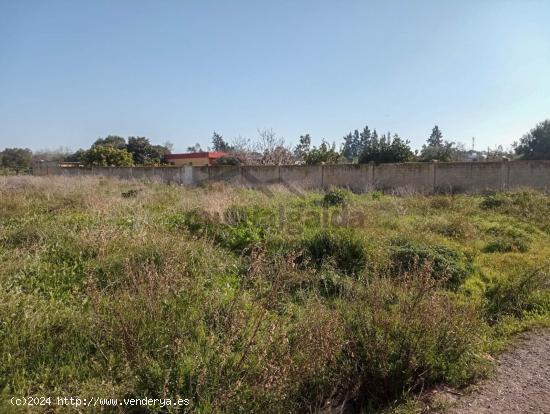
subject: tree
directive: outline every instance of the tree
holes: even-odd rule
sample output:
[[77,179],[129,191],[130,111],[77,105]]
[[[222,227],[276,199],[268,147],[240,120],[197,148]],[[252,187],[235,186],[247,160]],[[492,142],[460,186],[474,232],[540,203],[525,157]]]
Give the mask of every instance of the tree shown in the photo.
[[435,160],[445,162],[456,161],[454,160],[460,159],[462,149],[457,146],[454,142],[443,140],[443,135],[437,125],[432,130],[432,132],[426,143],[422,148],[419,159],[422,161],[433,161]]
[[168,155],[169,154],[172,153],[174,146],[174,144],[172,142],[168,141],[166,141],[163,145],[163,146],[166,150]]
[[83,160],[83,156],[86,152],[87,151],[83,149],[79,149],[73,153],[68,155],[64,158],[64,161],[71,162],[82,162]]
[[435,147],[443,145],[443,137],[442,133],[437,125],[435,125],[430,136],[427,141],[428,146],[432,146]]
[[278,137],[272,129],[265,129],[261,130],[258,130],[258,138],[254,145],[255,147],[255,151],[262,155],[258,162],[263,165],[287,165],[295,163],[295,158],[290,146],[287,145],[283,137]]
[[122,149],[126,148],[126,140],[122,137],[114,135],[108,135],[107,137],[103,138],[98,138],[94,143],[92,146],[111,146],[118,149]]
[[360,147],[361,143],[361,136],[357,128],[353,133],[351,132],[347,134],[344,138],[344,143],[341,150],[342,154],[347,160],[351,161],[357,158],[361,151]]
[[305,161],[306,165],[333,164],[337,163],[339,161],[340,155],[337,151],[334,142],[331,147],[324,139],[319,147],[313,147],[308,153],[305,157]]
[[146,137],[129,137],[126,147],[127,150],[132,156],[134,164],[141,165],[154,165],[163,163],[164,155],[169,153],[169,149],[161,145],[152,145]]
[[359,156],[363,151],[370,141],[371,137],[371,132],[368,126],[369,125],[366,125],[360,134],[358,143],[357,144],[357,156]]
[[360,155],[369,143],[371,138],[371,132],[367,124],[360,133],[357,129],[350,133],[344,137],[344,143],[342,149],[342,154],[347,160],[352,161],[357,160]]
[[514,148],[517,155],[519,155],[522,159],[533,160],[550,159],[550,118],[538,124],[520,139],[519,142],[514,144]]
[[132,154],[125,149],[119,149],[109,145],[94,145],[88,150],[83,152],[80,158],[83,163],[90,166],[106,166],[125,167],[134,165]]
[[295,157],[301,160],[304,160],[307,154],[310,150],[311,142],[311,137],[308,133],[304,135],[300,136],[298,145],[295,147],[294,152]]
[[44,149],[38,150],[33,152],[32,158],[33,162],[39,162],[43,161],[56,162],[64,161],[71,153],[70,149],[65,147],[60,147],[56,149]]
[[396,134],[394,134],[393,139],[390,134],[382,135],[379,140],[376,130],[374,130],[359,158],[359,163],[367,163],[371,162],[380,163],[398,163],[411,161],[414,157],[414,154],[411,148],[408,140],[403,140]]
[[422,148],[419,159],[421,161],[427,162],[434,161],[449,162],[457,160],[460,156],[459,151],[454,142],[445,141],[440,145],[435,146],[429,145],[424,145]]
[[193,146],[191,146],[187,147],[187,152],[194,153],[198,152],[202,152],[201,144],[197,143]]
[[0,165],[5,168],[13,170],[17,172],[28,170],[31,168],[32,162],[32,151],[27,148],[5,148],[0,154]]
[[226,152],[231,150],[231,149],[228,143],[224,140],[222,135],[219,134],[214,131],[212,138],[212,149],[215,151]]
[[215,162],[216,165],[220,165],[237,166],[241,164],[241,161],[235,156],[225,156],[218,158]]

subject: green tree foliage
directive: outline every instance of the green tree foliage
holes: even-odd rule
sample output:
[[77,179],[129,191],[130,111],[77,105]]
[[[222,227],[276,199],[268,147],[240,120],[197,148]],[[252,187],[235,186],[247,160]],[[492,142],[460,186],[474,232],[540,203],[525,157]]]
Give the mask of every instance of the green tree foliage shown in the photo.
[[357,158],[360,152],[360,135],[358,130],[356,129],[353,133],[351,132],[344,136],[344,143],[341,152],[343,157],[350,161],[351,161]]
[[342,147],[342,156],[346,158],[349,161],[353,161],[358,159],[358,158],[369,143],[371,139],[371,132],[368,126],[365,126],[363,130],[360,132],[356,129],[353,133],[351,132],[344,136],[344,143]]
[[0,154],[0,165],[4,168],[16,171],[17,172],[28,170],[31,168],[32,160],[32,150],[25,148],[5,148]]
[[212,147],[214,151],[227,152],[231,150],[231,148],[229,144],[223,139],[223,136],[214,131],[212,138]]
[[241,162],[237,157],[233,156],[225,156],[217,159],[215,162],[216,165],[222,165],[237,166],[241,164]]
[[427,141],[426,145],[423,145],[421,153],[419,157],[420,161],[433,161],[435,160],[445,162],[456,161],[460,156],[460,148],[457,147],[454,142],[444,140],[442,132],[437,125],[435,125]]
[[459,157],[459,150],[453,142],[444,141],[441,145],[436,146],[428,145],[424,145],[421,152],[420,157],[420,161],[432,161],[436,160],[438,161],[447,162],[456,161],[457,157]]
[[430,146],[435,146],[433,147],[441,146],[443,143],[443,135],[438,126],[436,125],[435,125],[430,136],[427,141],[429,147]]
[[119,136],[113,135],[108,135],[107,137],[103,138],[99,138],[94,142],[93,146],[111,146],[118,149],[125,149],[127,144],[125,138]]
[[88,150],[83,152],[80,157],[81,162],[90,166],[110,166],[121,167],[132,166],[134,163],[131,154],[125,149],[119,149],[109,145],[97,145],[92,147]]
[[68,155],[64,158],[64,161],[71,162],[82,162],[83,158],[83,156],[86,152],[86,150],[82,149],[80,149],[76,151],[75,152]]
[[[152,145],[148,139],[144,137],[129,137],[127,141],[122,137],[114,135],[110,135],[104,138],[98,138],[92,145],[90,149],[86,150],[81,149],[66,157],[64,161],[81,162],[88,165],[113,165],[117,166],[128,165],[124,159],[125,155],[119,155],[128,152],[132,159],[132,164],[137,165],[156,165],[164,163],[164,156],[170,153],[170,149],[173,144],[167,143],[164,145]],[[109,148],[124,152],[119,154],[104,148]]]
[[516,153],[524,159],[535,160],[546,159],[550,159],[550,119],[540,123],[528,133],[521,138],[519,142],[514,145]]
[[[366,126],[361,133],[357,128],[353,132],[349,132],[344,138],[344,142],[341,150],[341,154],[346,160],[351,161],[357,161],[361,154],[368,145],[371,139],[371,132],[368,126]],[[376,131],[373,132],[376,134]]]
[[304,135],[300,136],[298,145],[295,147],[294,152],[295,157],[301,160],[304,160],[308,153],[309,153],[311,145],[311,137],[308,133]]
[[306,155],[304,159],[306,165],[333,164],[337,163],[339,161],[340,155],[336,149],[334,142],[331,146],[323,140],[323,141],[319,147],[313,147]]
[[159,145],[152,145],[146,137],[129,137],[126,149],[132,156],[134,164],[139,165],[154,165],[161,164],[165,155],[169,153],[169,151],[165,146]]
[[396,134],[394,134],[393,139],[390,134],[382,135],[380,139],[375,129],[366,142],[362,152],[359,157],[359,163],[367,163],[371,162],[380,163],[396,163],[412,161],[414,157],[414,154],[409,144],[409,140],[403,140]]

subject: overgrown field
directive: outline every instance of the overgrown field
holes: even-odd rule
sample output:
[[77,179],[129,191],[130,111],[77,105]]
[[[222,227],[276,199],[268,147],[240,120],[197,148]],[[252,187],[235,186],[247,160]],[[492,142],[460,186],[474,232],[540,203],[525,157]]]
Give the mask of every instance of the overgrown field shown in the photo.
[[[437,384],[465,387],[490,370],[492,357],[513,333],[537,325],[549,325],[550,196],[530,191],[481,195],[389,195],[378,193],[358,195],[343,191],[298,194],[275,188],[264,192],[220,186],[192,189],[160,184],[86,179],[0,177],[0,412],[18,412],[8,401],[13,396],[68,396],[190,398],[189,413],[316,412],[331,404],[369,412],[407,407],[411,410],[421,407],[415,396]],[[175,409],[149,407],[149,411],[180,412]],[[66,407],[49,407],[56,412],[75,412]],[[145,412],[126,408],[115,412]]]

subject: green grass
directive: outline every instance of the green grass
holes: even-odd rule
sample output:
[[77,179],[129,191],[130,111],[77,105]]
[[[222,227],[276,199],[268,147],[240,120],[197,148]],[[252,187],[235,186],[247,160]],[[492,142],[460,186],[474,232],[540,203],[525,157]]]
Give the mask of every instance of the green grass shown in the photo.
[[[275,188],[269,193],[215,184],[195,189],[152,183],[114,181],[94,178],[78,179],[0,176],[0,412],[14,411],[7,401],[14,395],[185,398],[192,400],[187,412],[317,412],[328,403],[349,402],[363,412],[404,412],[419,408],[412,396],[440,382],[461,388],[472,383],[492,369],[487,354],[498,354],[514,334],[534,326],[550,325],[549,263],[550,251],[550,196],[530,191],[481,195],[396,196],[379,193],[359,195],[343,191],[297,195]],[[179,412],[175,409],[148,408],[152,412]]]

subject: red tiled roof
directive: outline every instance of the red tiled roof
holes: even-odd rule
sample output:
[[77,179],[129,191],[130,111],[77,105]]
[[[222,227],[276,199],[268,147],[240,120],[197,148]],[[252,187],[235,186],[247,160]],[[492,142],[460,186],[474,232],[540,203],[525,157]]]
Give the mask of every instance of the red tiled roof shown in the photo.
[[215,159],[223,157],[229,155],[225,152],[213,151],[208,152],[199,152],[191,153],[173,154],[169,154],[165,155],[166,160],[175,159],[185,159],[204,158]]

